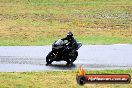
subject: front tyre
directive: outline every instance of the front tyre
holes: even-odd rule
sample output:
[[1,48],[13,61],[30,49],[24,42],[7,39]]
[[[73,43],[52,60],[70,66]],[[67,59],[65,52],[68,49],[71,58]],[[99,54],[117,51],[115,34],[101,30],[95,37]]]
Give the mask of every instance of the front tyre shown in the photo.
[[53,61],[53,55],[51,51],[47,56],[46,59],[47,64],[45,65],[48,65],[52,63]]

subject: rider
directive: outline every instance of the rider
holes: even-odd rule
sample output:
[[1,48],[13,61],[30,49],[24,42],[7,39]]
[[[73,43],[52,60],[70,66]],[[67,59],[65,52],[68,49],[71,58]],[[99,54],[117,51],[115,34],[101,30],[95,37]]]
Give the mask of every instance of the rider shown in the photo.
[[62,41],[67,40],[69,44],[68,43],[67,49],[67,53],[71,52],[73,49],[74,51],[77,46],[77,43],[73,36],[73,33],[72,32],[68,32],[66,37],[60,40],[64,40]]

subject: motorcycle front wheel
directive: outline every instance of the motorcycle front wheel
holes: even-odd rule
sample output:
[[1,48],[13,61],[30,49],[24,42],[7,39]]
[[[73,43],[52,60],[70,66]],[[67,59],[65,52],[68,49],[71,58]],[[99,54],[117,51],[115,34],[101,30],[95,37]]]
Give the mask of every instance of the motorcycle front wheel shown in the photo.
[[47,64],[45,65],[48,65],[52,63],[53,61],[53,53],[51,52],[47,55],[46,60]]

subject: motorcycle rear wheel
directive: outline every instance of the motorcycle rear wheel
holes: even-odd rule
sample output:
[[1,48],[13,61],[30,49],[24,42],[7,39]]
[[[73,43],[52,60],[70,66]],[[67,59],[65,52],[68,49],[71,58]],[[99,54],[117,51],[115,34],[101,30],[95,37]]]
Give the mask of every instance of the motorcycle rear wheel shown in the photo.
[[65,65],[69,65],[67,66],[72,65],[73,65],[73,63],[76,59],[78,55],[78,54],[77,50],[74,55],[74,56],[69,57],[69,58],[66,62],[68,63]]
[[72,60],[73,63],[77,58],[78,56],[78,52],[76,51]]

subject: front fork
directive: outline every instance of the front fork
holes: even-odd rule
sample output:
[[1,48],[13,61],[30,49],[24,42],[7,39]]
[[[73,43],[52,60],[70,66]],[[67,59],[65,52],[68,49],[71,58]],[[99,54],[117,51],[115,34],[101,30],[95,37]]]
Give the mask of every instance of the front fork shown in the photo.
[[58,55],[58,52],[54,52],[56,53],[53,52],[54,57],[56,59]]

